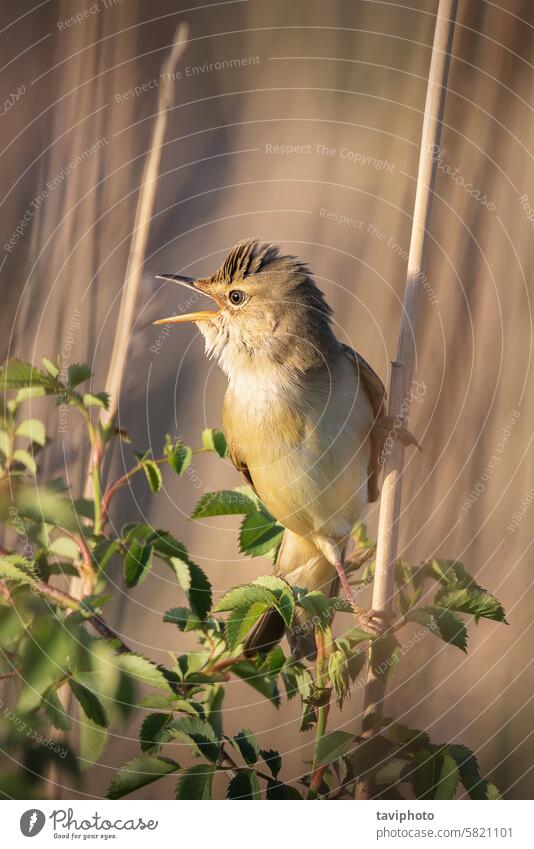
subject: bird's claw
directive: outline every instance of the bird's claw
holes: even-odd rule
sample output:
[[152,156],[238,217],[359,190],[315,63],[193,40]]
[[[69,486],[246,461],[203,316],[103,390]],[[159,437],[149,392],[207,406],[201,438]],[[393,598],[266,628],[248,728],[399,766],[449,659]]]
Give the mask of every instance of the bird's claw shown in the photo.
[[403,445],[408,446],[412,445],[421,451],[421,447],[418,441],[413,434],[402,425],[403,418],[385,415],[379,418],[375,423],[373,428],[383,439],[392,438],[397,438],[401,441]]
[[376,638],[382,635],[388,630],[391,625],[393,615],[385,611],[372,609],[368,610],[354,605],[354,612],[358,621],[359,626]]

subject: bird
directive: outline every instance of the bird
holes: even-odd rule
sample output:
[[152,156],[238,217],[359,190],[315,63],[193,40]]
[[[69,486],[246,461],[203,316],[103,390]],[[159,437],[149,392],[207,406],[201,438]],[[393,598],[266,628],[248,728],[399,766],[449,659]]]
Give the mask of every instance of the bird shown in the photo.
[[[204,338],[206,355],[215,359],[229,381],[222,409],[222,425],[233,465],[242,474],[270,513],[285,528],[275,566],[275,574],[293,586],[337,596],[340,584],[361,626],[374,636],[382,633],[387,624],[383,611],[365,611],[357,605],[347,575],[347,565],[354,550],[352,531],[366,504],[379,498],[378,484],[385,433],[393,432],[409,443],[415,440],[401,426],[393,427],[385,412],[386,394],[382,381],[361,355],[337,339],[332,324],[333,312],[305,262],[284,253],[275,245],[252,237],[233,246],[218,270],[212,276],[197,279],[178,274],[161,274],[156,277],[189,286],[210,297],[216,309],[180,314],[153,322],[159,324],[194,322]],[[314,658],[316,650],[314,628],[304,610],[299,609],[289,630],[276,609],[265,612],[244,640],[244,653],[248,656],[267,651],[287,635],[294,658]]]

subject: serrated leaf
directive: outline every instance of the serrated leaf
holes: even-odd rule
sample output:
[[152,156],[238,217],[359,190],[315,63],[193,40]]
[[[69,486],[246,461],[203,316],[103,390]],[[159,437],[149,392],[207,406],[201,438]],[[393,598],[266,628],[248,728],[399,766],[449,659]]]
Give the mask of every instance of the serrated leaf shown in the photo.
[[267,782],[266,795],[266,800],[298,800],[302,799],[300,793],[294,787],[272,779]]
[[207,517],[225,515],[248,514],[253,513],[257,511],[257,504],[249,495],[237,488],[234,490],[223,490],[216,492],[207,493],[200,498],[191,516],[192,519],[207,518]]
[[177,607],[171,609],[164,614],[163,618],[163,622],[175,624],[179,629],[180,631],[185,632],[196,630],[202,627],[202,621],[189,608],[181,607]]
[[124,653],[117,658],[118,664],[123,671],[146,684],[173,694],[173,691],[163,672],[150,661],[140,655],[130,654]]
[[187,446],[180,440],[173,444],[169,436],[167,439],[165,453],[169,464],[176,474],[182,476],[190,465],[193,454],[191,447]]
[[199,764],[186,769],[181,775],[177,783],[175,798],[179,800],[212,800],[212,786],[216,768],[212,765]]
[[413,609],[406,616],[406,621],[414,621],[426,627],[434,634],[446,642],[456,646],[465,652],[467,645],[467,631],[464,623],[456,614],[445,608],[434,606],[424,606]]
[[261,511],[256,511],[246,516],[241,526],[239,536],[239,546],[242,553],[252,557],[266,555],[280,543],[285,529],[273,519],[268,513]]
[[243,641],[250,630],[269,607],[265,602],[256,602],[250,605],[248,604],[240,607],[236,607],[232,612],[227,622],[225,627],[227,643],[231,651],[235,650]]
[[414,766],[413,771],[409,778],[411,782],[417,799],[453,799],[459,782],[460,776],[457,764],[452,755],[441,752],[434,753],[427,750],[422,750],[414,754]]
[[124,575],[126,586],[130,588],[134,587],[145,579],[152,566],[153,545],[144,543],[134,538],[131,544],[124,559]]
[[227,798],[232,800],[252,800],[261,798],[258,779],[256,773],[251,770],[241,770],[233,776],[229,783],[227,791]]
[[71,389],[72,389],[89,379],[92,375],[92,371],[88,365],[84,363],[74,363],[68,367],[68,382]]
[[274,605],[277,599],[275,595],[268,589],[253,583],[236,587],[225,593],[213,608],[213,612],[220,612],[231,611],[238,607],[245,607],[257,602],[263,602],[268,605]]
[[54,728],[63,731],[69,731],[71,727],[68,714],[59,699],[55,688],[50,688],[43,696],[41,705],[47,716]]
[[505,613],[503,607],[492,594],[481,588],[463,588],[446,592],[441,592],[436,596],[435,603],[439,606],[458,612],[474,615],[477,619],[481,618],[485,618],[496,621],[505,622]]
[[15,581],[30,584],[34,582],[36,578],[30,563],[26,559],[19,555],[5,555],[0,558],[0,578],[9,581]]
[[130,761],[119,770],[114,777],[107,792],[107,799],[119,799],[132,792],[143,787],[164,776],[174,773],[180,769],[179,764],[170,759],[151,755],[144,755]]
[[170,713],[154,713],[146,716],[142,723],[139,734],[140,747],[143,752],[155,752],[164,744],[168,742],[172,736],[169,731],[168,727],[174,716]]
[[37,465],[35,460],[33,456],[27,450],[23,449],[16,449],[13,453],[13,459],[17,462],[21,464],[33,475],[35,475],[37,471]]
[[20,389],[33,386],[50,387],[54,382],[51,377],[35,368],[30,364],[19,359],[14,358],[7,361],[0,370],[0,386],[2,390],[7,389]]
[[85,393],[83,396],[83,405],[87,408],[97,406],[107,410],[109,407],[110,397],[108,393],[104,392],[100,392],[98,393]]
[[72,678],[68,679],[69,686],[73,694],[78,701],[86,717],[101,727],[108,727],[109,721],[106,712],[102,704],[93,692]]
[[200,619],[204,621],[211,608],[212,602],[212,596],[211,585],[202,569],[192,562],[185,562],[179,558],[171,557],[169,562],[175,573],[181,587],[187,595],[191,607]]
[[26,438],[44,447],[46,440],[46,432],[43,423],[37,419],[28,419],[19,424],[15,432],[16,436]]
[[143,463],[143,468],[151,489],[154,494],[158,493],[162,485],[162,475],[160,469],[154,461],[150,460],[145,460]]
[[355,744],[355,739],[353,735],[343,731],[337,730],[323,735],[318,742],[316,747],[317,765],[323,765],[328,764],[338,759],[348,752]]
[[228,451],[226,439],[222,431],[208,428],[202,431],[202,447],[206,450],[213,451],[223,458],[227,456]]
[[169,729],[172,736],[185,741],[192,745],[202,755],[213,762],[217,761],[219,754],[219,745],[217,738],[211,725],[205,721],[194,717],[187,716],[175,720],[169,725]]
[[269,749],[269,750],[260,749],[260,754],[270,771],[274,779],[276,779],[282,766],[282,760],[278,751]]
[[247,729],[243,729],[233,738],[235,745],[248,765],[253,766],[257,761],[260,753],[259,746],[255,737],[251,730]]

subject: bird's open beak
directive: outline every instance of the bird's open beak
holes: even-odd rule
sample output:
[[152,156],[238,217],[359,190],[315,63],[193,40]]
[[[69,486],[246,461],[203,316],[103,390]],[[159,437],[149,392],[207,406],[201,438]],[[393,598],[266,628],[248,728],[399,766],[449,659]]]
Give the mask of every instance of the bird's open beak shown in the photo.
[[[215,311],[201,311],[176,315],[154,321],[153,324],[157,325],[174,323],[195,322],[210,319],[218,314],[219,310]],[[197,288],[195,279],[183,275],[173,274],[159,274],[155,278],[171,281],[195,289]],[[208,293],[203,293],[209,297]]]

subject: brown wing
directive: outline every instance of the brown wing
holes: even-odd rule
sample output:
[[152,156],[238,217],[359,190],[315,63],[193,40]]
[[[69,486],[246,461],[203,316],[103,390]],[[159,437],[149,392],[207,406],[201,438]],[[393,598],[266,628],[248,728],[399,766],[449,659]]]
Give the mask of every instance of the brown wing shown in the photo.
[[[343,349],[353,362],[357,370],[359,379],[363,386],[371,403],[373,411],[375,424],[385,413],[386,392],[383,383],[375,372],[362,356],[348,346],[342,345]],[[380,456],[383,443],[383,438],[378,429],[373,427],[370,434],[371,442],[371,452],[368,470],[368,501],[372,502],[377,500],[379,496],[378,482],[380,470]]]

